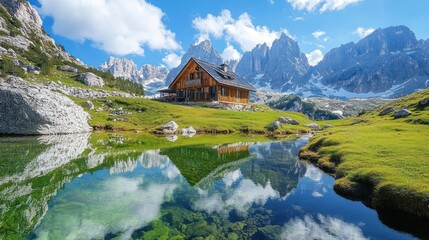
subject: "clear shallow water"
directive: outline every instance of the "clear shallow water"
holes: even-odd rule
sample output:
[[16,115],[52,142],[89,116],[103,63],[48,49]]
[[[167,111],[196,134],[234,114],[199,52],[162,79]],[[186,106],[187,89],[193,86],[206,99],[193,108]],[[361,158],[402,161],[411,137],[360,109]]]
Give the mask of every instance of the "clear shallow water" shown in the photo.
[[[307,143],[307,139],[303,138],[290,142],[242,143],[214,146],[192,146],[149,151],[117,154],[113,156],[84,152],[88,135],[80,138],[75,137],[46,140],[44,144],[16,139],[12,140],[16,149],[3,147],[2,163],[3,173],[0,178],[2,224],[1,229],[5,238],[50,239],[182,239],[193,239],[199,237],[211,239],[414,239],[410,235],[390,229],[379,220],[376,212],[359,202],[354,202],[338,196],[333,190],[334,179],[313,166],[297,160],[298,149]],[[6,168],[6,163],[11,163],[11,159],[25,161],[22,165]],[[24,145],[33,150],[19,151]],[[0,148],[6,143],[0,141]]]

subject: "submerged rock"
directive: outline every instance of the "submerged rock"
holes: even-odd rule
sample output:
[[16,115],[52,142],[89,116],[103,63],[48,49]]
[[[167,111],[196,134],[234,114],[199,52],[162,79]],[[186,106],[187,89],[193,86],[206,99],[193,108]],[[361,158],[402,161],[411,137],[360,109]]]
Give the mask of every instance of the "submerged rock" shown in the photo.
[[178,124],[176,122],[172,121],[171,121],[159,128],[161,130],[165,133],[174,133],[176,132],[178,128]]
[[53,92],[41,86],[33,85],[18,77],[11,77],[6,80],[0,78],[0,133],[9,134],[23,134],[27,135],[32,134],[59,134],[88,132],[92,130],[87,121],[91,117],[81,107],[65,96],[59,93]]
[[91,86],[103,87],[104,85],[104,83],[101,77],[98,76],[93,73],[89,72],[88,72],[80,75],[78,79],[80,81],[86,85]]
[[265,127],[266,129],[270,131],[274,131],[280,128],[281,126],[281,125],[280,121],[275,121],[271,123]]
[[196,130],[191,126],[189,126],[189,127],[181,129],[181,132],[182,136],[191,137],[192,137],[196,134]]
[[402,109],[395,111],[394,116],[394,118],[401,118],[406,117],[410,115],[411,115],[411,111],[407,109]]
[[395,111],[396,110],[392,107],[386,107],[388,108],[384,108],[379,114],[379,116],[384,116],[389,114]]

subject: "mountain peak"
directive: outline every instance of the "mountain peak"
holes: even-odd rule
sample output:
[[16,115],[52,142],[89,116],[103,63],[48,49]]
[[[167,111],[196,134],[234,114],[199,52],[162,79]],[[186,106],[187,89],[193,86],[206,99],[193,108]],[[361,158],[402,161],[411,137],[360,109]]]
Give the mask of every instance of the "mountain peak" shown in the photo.
[[369,53],[370,54],[383,54],[395,52],[402,51],[415,47],[418,42],[414,33],[406,26],[401,25],[399,26],[393,26],[381,29],[378,29],[366,37],[362,39],[356,44],[356,48],[359,54]]

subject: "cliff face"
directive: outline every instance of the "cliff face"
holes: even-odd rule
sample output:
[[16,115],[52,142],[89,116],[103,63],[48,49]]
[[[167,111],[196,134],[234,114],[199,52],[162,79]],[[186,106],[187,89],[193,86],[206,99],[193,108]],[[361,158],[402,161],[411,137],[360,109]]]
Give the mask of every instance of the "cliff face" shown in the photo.
[[15,0],[0,0],[0,31],[4,33],[0,35],[0,46],[7,50],[6,44],[22,50],[27,51],[31,45],[38,47],[40,46],[40,50],[49,56],[57,56],[67,61],[70,61],[83,66],[83,63],[71,56],[71,55],[55,44],[55,42],[51,37],[47,35],[43,29],[41,19],[37,12],[27,1]]

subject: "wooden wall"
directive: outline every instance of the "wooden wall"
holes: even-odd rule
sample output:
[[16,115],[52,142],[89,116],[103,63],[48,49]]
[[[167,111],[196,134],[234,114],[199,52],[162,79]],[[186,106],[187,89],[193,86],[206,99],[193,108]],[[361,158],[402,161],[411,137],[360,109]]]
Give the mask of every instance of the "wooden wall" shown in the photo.
[[[240,89],[228,86],[223,86],[218,83],[194,61],[190,61],[181,72],[176,79],[177,79],[170,88],[177,90],[182,90],[204,88],[205,93],[209,94],[208,89],[211,86],[217,86],[217,99],[219,102],[234,103],[238,103],[245,104],[249,103],[249,90]],[[199,70],[203,72],[203,77],[200,85],[190,86],[186,86],[185,82],[189,80],[191,72],[194,74],[194,79],[198,79],[198,74]],[[222,87],[229,89],[227,96],[222,96],[221,91]],[[241,91],[241,98],[236,98],[237,91]],[[198,72],[195,68],[199,67]],[[205,99],[206,101],[211,100],[209,99]]]

